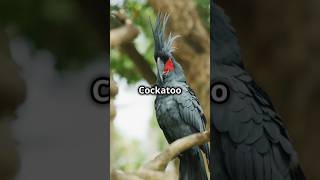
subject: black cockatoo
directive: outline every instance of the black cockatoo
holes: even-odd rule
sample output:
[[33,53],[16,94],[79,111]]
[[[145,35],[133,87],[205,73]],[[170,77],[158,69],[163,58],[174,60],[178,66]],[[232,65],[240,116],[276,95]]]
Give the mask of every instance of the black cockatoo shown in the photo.
[[[220,88],[219,94],[213,95],[228,98],[224,103],[219,103],[220,99],[211,102],[211,113],[212,121],[211,130],[212,154],[210,162],[213,180],[304,180],[305,177],[299,165],[297,154],[292,145],[286,129],[279,115],[274,108],[268,96],[255,82],[247,72],[243,65],[240,50],[234,30],[222,9],[212,2],[211,7],[211,19],[212,23],[211,30],[211,66],[212,70],[211,77],[212,84],[219,83],[226,87]],[[226,93],[229,95],[222,95]]]
[[[155,47],[154,54],[154,58],[156,62],[157,70],[157,81],[156,85],[159,87],[178,87],[182,89],[182,93],[173,95],[157,95],[155,102],[155,110],[158,123],[163,132],[169,144],[176,140],[192,134],[205,131],[205,126],[206,122],[203,111],[195,94],[186,82],[183,70],[180,64],[176,60],[173,55],[173,43],[177,36],[173,36],[171,33],[166,38],[165,33],[165,29],[169,16],[166,14],[158,14],[155,25],[151,24],[153,33]],[[194,147],[182,153],[179,157],[180,161],[179,174],[179,180],[207,180],[205,165],[205,161],[201,153],[201,149],[208,157],[209,153],[209,148],[208,143],[199,147]]]

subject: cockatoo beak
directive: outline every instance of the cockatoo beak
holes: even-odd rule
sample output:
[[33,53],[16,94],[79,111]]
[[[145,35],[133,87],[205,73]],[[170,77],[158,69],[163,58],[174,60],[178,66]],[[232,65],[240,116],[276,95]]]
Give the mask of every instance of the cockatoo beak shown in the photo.
[[162,73],[164,69],[164,64],[158,56],[156,63],[158,74],[158,75],[160,78],[161,83],[163,83],[163,76],[162,78],[163,73]]

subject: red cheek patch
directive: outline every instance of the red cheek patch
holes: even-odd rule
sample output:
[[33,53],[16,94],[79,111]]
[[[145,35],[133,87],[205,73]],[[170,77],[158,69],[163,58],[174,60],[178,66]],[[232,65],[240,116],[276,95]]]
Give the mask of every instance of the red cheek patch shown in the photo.
[[170,57],[169,60],[167,60],[166,64],[165,62],[164,73],[167,75],[169,72],[174,70],[174,65],[172,60],[171,59]]

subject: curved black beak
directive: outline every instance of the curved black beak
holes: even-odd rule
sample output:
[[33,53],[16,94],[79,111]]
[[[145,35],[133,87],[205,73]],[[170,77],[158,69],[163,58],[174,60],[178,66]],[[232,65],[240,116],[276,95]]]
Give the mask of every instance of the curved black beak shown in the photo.
[[156,61],[157,70],[158,72],[158,77],[161,79],[159,79],[161,83],[163,83],[163,79],[162,74],[164,73],[162,73],[164,69],[164,64],[159,57],[158,57]]

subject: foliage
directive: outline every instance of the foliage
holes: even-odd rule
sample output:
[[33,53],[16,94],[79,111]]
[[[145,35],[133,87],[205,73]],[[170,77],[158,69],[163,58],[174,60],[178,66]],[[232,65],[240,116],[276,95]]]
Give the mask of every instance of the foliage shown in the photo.
[[196,0],[198,11],[199,14],[201,18],[204,25],[208,31],[209,33],[210,29],[210,4],[209,0]]
[[[155,153],[162,151],[168,144],[164,137],[164,136],[158,124],[154,112],[150,122],[150,127],[148,135],[149,143],[144,142],[134,139],[130,140],[122,136],[116,128],[111,124],[112,142],[112,149],[111,154],[112,162],[112,166],[124,171],[128,172],[137,170],[143,164],[149,159],[153,158]],[[155,150],[157,152],[147,152],[151,150]],[[148,146],[154,146],[150,147],[142,149],[142,148]]]
[[[156,17],[154,10],[150,7],[147,1],[137,0],[124,0],[123,4],[117,5],[112,5],[111,10],[121,9],[120,8],[124,9],[126,14],[130,20],[132,20],[134,24],[140,31],[138,38],[134,42],[134,43],[139,52],[143,55],[153,69],[155,68],[153,56],[153,44],[152,33],[150,25],[149,18],[153,21]],[[129,83],[134,83],[141,79],[141,75],[137,71],[132,62],[126,62],[131,60],[128,57],[124,55],[116,49],[111,50],[111,63],[112,71],[126,78]],[[206,28],[209,30],[210,23],[209,0],[197,0],[196,3],[199,10],[200,15]],[[115,18],[111,17],[111,29],[120,25]]]
[[141,149],[140,148],[140,142],[136,140],[130,140],[124,139],[116,130],[111,132],[113,133],[112,138],[113,136],[112,143],[112,151],[111,158],[113,159],[113,163],[112,166],[127,172],[137,170],[142,164],[145,160],[145,156]]
[[[122,8],[125,10],[126,14],[130,20],[132,20],[135,25],[140,31],[138,38],[134,42],[134,43],[138,51],[143,55],[150,65],[152,67],[154,67],[153,58],[153,48],[152,33],[150,27],[149,19],[155,19],[155,15],[152,8],[145,2],[142,2],[138,0],[125,0],[122,7],[114,6],[111,7],[112,10]],[[127,79],[129,83],[134,83],[141,79],[141,75],[137,71],[129,58],[121,53],[118,49],[111,49],[111,66],[113,72],[119,74]],[[111,27],[117,26],[117,21],[111,17]]]

